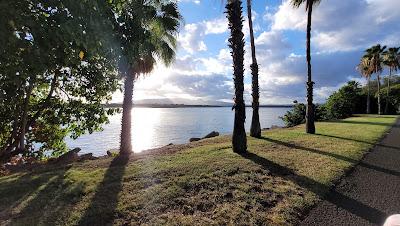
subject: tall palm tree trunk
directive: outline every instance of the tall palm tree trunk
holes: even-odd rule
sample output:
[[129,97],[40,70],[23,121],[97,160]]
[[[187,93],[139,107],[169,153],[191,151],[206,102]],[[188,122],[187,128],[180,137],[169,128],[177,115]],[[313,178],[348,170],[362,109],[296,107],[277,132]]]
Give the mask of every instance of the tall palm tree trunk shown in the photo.
[[234,122],[234,126],[232,138],[232,147],[234,152],[239,153],[245,153],[247,150],[247,140],[244,126],[245,120],[245,105],[243,97],[244,87],[243,79],[244,71],[244,35],[242,31],[242,24],[243,20],[242,13],[241,0],[228,0],[226,7],[227,11],[227,17],[229,22],[229,26],[231,33],[229,40],[229,46],[232,50],[231,54],[233,59],[233,65],[234,71],[233,76],[235,89],[234,106],[235,113]]
[[388,83],[388,87],[386,95],[385,112],[384,110],[385,114],[388,114],[389,101],[390,87],[390,81],[392,73],[392,68],[389,68],[389,74]]
[[259,94],[258,71],[258,66],[256,56],[254,39],[253,26],[252,19],[251,0],[247,0],[247,11],[248,19],[250,34],[251,47],[252,59],[252,64],[250,65],[251,69],[252,79],[252,99],[253,97],[252,106],[253,110],[252,115],[252,119],[250,131],[250,136],[260,138],[261,136],[261,128],[259,118]]
[[306,132],[312,134],[316,133],[315,132],[314,114],[313,97],[313,87],[314,83],[312,80],[311,56],[311,30],[312,12],[313,4],[312,6],[312,1],[308,1],[309,4],[308,9],[307,30],[307,42],[306,46],[307,56],[307,88],[307,98],[306,119]]
[[125,76],[124,87],[123,112],[122,115],[121,129],[120,154],[125,155],[130,155],[132,152],[131,129],[131,115],[133,104],[132,100],[133,94],[134,82],[134,78],[135,74],[130,71],[126,77]]
[[369,114],[370,114],[370,76],[368,76],[367,85],[367,106],[366,113]]
[[382,114],[381,107],[381,100],[380,87],[381,83],[380,82],[380,73],[378,72],[377,76],[377,80],[378,96],[378,114],[380,115]]

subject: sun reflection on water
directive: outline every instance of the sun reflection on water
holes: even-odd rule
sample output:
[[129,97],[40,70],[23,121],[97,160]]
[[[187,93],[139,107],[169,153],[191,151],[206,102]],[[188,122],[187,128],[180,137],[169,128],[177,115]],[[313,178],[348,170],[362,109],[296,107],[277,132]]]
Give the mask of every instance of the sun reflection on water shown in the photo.
[[[170,143],[177,144],[187,143],[191,137],[201,137],[212,131],[217,131],[221,134],[228,134],[232,132],[233,124],[233,113],[229,107],[225,108],[132,108],[132,146],[134,152],[140,152],[145,150],[164,146]],[[65,139],[67,144],[70,149],[77,147],[82,149],[81,154],[92,153],[96,156],[106,155],[107,150],[118,151],[120,143],[121,121],[122,113],[117,114],[109,117],[110,123],[105,125],[103,131],[83,135],[75,140],[68,138]],[[260,108],[260,115],[261,125],[263,128],[273,125],[283,125],[282,121],[278,118],[285,113],[288,109],[284,108]],[[247,108],[245,113],[251,116],[251,108]],[[250,125],[249,120],[247,120],[246,129],[248,132]]]
[[132,147],[134,152],[140,152],[147,149],[154,147],[154,143],[157,143],[155,135],[157,131],[156,130],[160,123],[161,119],[162,113],[159,109],[151,108],[134,108],[132,112],[132,135],[131,133],[132,141]]

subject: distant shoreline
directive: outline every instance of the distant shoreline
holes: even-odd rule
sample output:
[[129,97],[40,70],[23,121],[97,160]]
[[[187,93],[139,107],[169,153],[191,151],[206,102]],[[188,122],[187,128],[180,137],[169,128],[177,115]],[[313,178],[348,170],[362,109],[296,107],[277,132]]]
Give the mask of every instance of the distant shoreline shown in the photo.
[[[232,105],[196,105],[176,104],[134,104],[133,108],[134,107],[139,108],[217,108],[228,107],[232,107]],[[291,108],[294,106],[292,105],[261,105],[258,107],[263,108]],[[107,108],[122,108],[122,104],[117,103],[113,103],[111,104],[104,104],[103,106]],[[246,105],[246,107],[251,107],[251,105]]]

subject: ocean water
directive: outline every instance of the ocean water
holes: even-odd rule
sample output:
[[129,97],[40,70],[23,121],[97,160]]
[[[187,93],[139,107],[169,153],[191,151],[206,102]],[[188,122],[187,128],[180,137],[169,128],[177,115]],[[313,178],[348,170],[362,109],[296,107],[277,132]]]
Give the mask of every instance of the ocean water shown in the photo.
[[[140,152],[147,149],[159,147],[166,145],[170,143],[177,144],[187,143],[191,137],[202,137],[213,131],[217,131],[221,134],[231,134],[233,129],[233,123],[234,113],[230,107],[199,107],[195,108],[134,108],[132,112],[132,146],[134,152]],[[110,123],[103,126],[104,130],[100,132],[95,132],[91,134],[86,134],[74,140],[70,138],[66,138],[66,142],[69,148],[73,148],[78,147],[82,149],[81,154],[86,153],[92,153],[96,156],[105,155],[107,150],[113,149],[117,149],[119,146],[121,124],[121,114],[117,114],[110,117]],[[283,122],[279,117],[284,115],[290,108],[272,108],[264,107],[259,110],[260,116],[261,129],[273,126],[271,125],[284,126]],[[249,106],[246,110],[246,131],[250,130],[252,110]]]

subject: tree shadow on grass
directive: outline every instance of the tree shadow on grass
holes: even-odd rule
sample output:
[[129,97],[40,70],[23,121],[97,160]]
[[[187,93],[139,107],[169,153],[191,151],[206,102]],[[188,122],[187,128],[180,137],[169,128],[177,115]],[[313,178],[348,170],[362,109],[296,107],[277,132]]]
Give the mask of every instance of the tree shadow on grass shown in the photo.
[[20,176],[16,176],[7,178],[0,178],[0,192],[1,196],[0,197],[0,219],[4,219],[5,216],[12,212],[12,210],[21,204],[25,200],[39,189],[40,186],[49,181],[50,178],[54,176],[54,174],[41,174],[37,176],[31,173],[27,173]]
[[400,150],[400,148],[398,147],[386,145],[378,143],[367,142],[362,140],[360,140],[349,138],[337,136],[316,133],[315,135],[327,137],[331,138],[335,138],[349,141],[353,141],[361,143],[369,144],[370,145],[374,145],[382,147],[387,148],[398,150]]
[[398,116],[394,115],[386,115],[368,114],[364,115],[366,114],[355,114],[350,117],[361,117],[376,118],[394,118]]
[[69,210],[73,204],[77,202],[82,195],[83,187],[83,183],[75,183],[71,181],[65,181],[66,174],[70,166],[65,166],[46,173],[37,174],[33,173],[19,178],[8,186],[9,191],[12,198],[12,205],[7,208],[8,213],[4,212],[4,218],[8,218],[10,225],[28,225],[51,224],[61,220],[63,217],[68,218]]
[[129,161],[129,156],[120,155],[114,158],[109,167],[106,171],[103,179],[99,184],[97,188],[89,206],[85,211],[80,220],[78,225],[107,225],[111,224],[114,219],[115,215],[115,210],[117,206],[118,202],[118,197],[119,193],[122,189],[122,181],[125,171],[126,166]]
[[337,154],[323,151],[316,149],[301,146],[269,138],[265,137],[261,137],[260,139],[261,139],[284,146],[291,148],[297,149],[309,152],[327,156],[331,157],[348,162],[353,164],[357,164],[360,166],[377,171],[388,174],[396,176],[400,176],[400,172],[384,168],[379,166],[368,164],[358,160],[355,160],[351,158]]
[[248,153],[240,155],[261,166],[265,169],[278,176],[281,176],[297,184],[302,187],[306,188],[311,191],[317,195],[322,199],[324,199],[339,207],[348,211],[372,223],[376,224],[380,224],[384,221],[385,217],[384,213],[376,209],[362,203],[354,199],[336,191],[332,189],[332,187],[326,185],[304,176],[298,175],[292,170],[286,167],[280,165],[258,155],[253,153]]
[[395,123],[372,122],[355,121],[351,120],[339,120],[337,121],[333,121],[336,123],[354,124],[369,125],[375,125],[389,127],[400,127],[400,126]]

